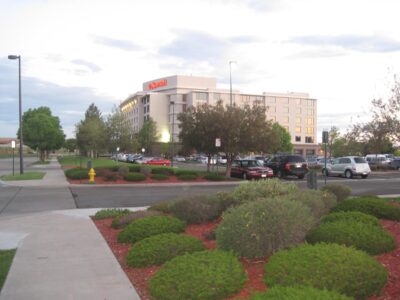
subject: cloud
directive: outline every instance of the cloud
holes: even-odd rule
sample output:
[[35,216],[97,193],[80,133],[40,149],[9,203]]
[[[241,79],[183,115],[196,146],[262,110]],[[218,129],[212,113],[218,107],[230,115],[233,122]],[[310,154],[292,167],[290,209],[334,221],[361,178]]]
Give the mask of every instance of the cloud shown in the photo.
[[336,49],[329,49],[323,48],[321,49],[313,49],[301,51],[295,53],[288,56],[286,57],[289,59],[306,59],[325,58],[330,58],[344,56],[347,54],[344,50]]
[[321,46],[332,46],[341,47],[345,49],[353,50],[361,52],[389,52],[400,51],[400,42],[383,36],[375,35],[368,36],[364,35],[349,35],[327,36],[317,35],[313,36],[302,36],[296,37],[290,40],[290,42],[304,45]]
[[81,65],[86,67],[93,72],[97,72],[101,71],[101,68],[97,65],[93,63],[80,59],[75,59],[70,62],[79,65]]
[[248,0],[247,3],[248,7],[257,11],[265,12],[269,12],[278,10],[282,8],[286,5],[286,1],[282,0]]
[[131,41],[127,40],[118,39],[101,36],[92,36],[92,39],[95,43],[111,47],[113,47],[128,51],[137,51],[141,49],[141,47],[135,43]]

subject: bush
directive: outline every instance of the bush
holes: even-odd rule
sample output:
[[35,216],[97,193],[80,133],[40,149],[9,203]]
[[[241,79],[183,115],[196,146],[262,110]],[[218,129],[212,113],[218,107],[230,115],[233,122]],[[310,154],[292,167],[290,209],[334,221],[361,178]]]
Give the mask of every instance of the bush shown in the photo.
[[174,216],[190,224],[195,224],[204,223],[215,219],[220,216],[220,212],[218,209],[218,202],[213,200],[211,196],[205,195],[198,195],[177,199],[170,205],[169,210]]
[[248,182],[241,184],[232,191],[232,196],[238,204],[256,200],[259,198],[269,198],[277,196],[286,195],[290,193],[298,193],[299,189],[294,183],[284,183],[276,179],[273,179],[265,181],[254,181]]
[[198,172],[193,170],[186,170],[179,169],[175,170],[175,176],[188,175],[193,175],[197,177],[198,176]]
[[124,166],[120,166],[118,169],[118,173],[122,176],[124,176],[130,172],[130,170],[128,166],[122,165]]
[[251,258],[267,256],[277,251],[297,244],[303,241],[308,230],[315,224],[315,220],[311,215],[310,209],[301,203],[292,201],[281,197],[262,199],[252,202],[230,209],[223,214],[223,220],[217,228],[216,233],[218,247],[224,250],[232,250],[238,255]]
[[96,177],[97,176],[99,176],[104,177],[112,172],[113,171],[109,169],[111,168],[101,167],[99,168],[95,168]]
[[374,216],[363,213],[356,211],[344,211],[340,212],[337,212],[331,213],[323,218],[322,221],[323,223],[339,221],[354,221],[366,224],[377,225],[379,225],[379,220],[375,217]]
[[168,180],[169,178],[169,176],[168,175],[160,174],[155,174],[151,176],[151,179],[156,180]]
[[173,201],[164,201],[151,205],[148,209],[148,210],[153,211],[158,211],[167,214],[171,212],[171,205],[175,202]]
[[129,172],[140,172],[140,165],[132,165],[127,168],[129,168]]
[[329,222],[322,224],[317,228],[310,232],[307,237],[307,241],[313,244],[320,242],[333,243],[339,244],[347,246],[352,246],[359,250],[363,250],[372,255],[376,255],[382,253],[392,251],[395,247],[395,242],[392,236],[380,226],[354,221],[343,220],[341,221]]
[[345,185],[336,183],[330,183],[321,188],[322,191],[328,191],[332,193],[336,196],[338,204],[339,203],[341,203],[351,195],[351,188]]
[[181,174],[183,175],[179,175],[176,177],[180,180],[193,180],[197,179],[198,175],[190,174]]
[[115,165],[115,166],[110,167],[110,170],[116,172],[118,172],[119,168],[119,165]]
[[185,223],[178,219],[173,217],[165,216],[151,216],[145,218],[139,219],[126,226],[118,235],[118,242],[125,243],[134,243],[145,238],[155,235],[165,233],[179,233],[185,230]]
[[152,216],[157,216],[162,215],[162,213],[158,211],[151,211],[145,210],[147,211],[140,211],[130,212],[127,214],[120,215],[115,217],[112,222],[111,227],[118,229],[118,228],[122,228],[136,220],[139,219]]
[[108,173],[103,175],[104,176],[104,180],[107,181],[116,181],[118,178],[119,177],[115,174],[111,173]]
[[388,204],[386,200],[381,199],[374,197],[369,196],[367,197],[359,197],[346,200],[341,203],[332,210],[336,212],[343,211],[357,211],[371,215],[375,216],[375,217],[384,219],[400,221],[400,208]]
[[89,171],[88,169],[78,168],[71,168],[73,169],[69,169],[65,170],[65,174],[67,178],[72,179],[89,179],[89,174],[88,176]]
[[131,211],[127,209],[110,208],[108,209],[104,209],[100,210],[95,214],[94,219],[99,220],[107,218],[112,218],[117,217],[131,213]]
[[152,172],[151,167],[150,167],[146,165],[140,165],[140,173],[144,174],[147,178],[148,175],[149,177],[151,173]]
[[149,237],[139,241],[133,245],[126,258],[128,266],[133,267],[145,267],[153,265],[159,265],[177,256],[198,251],[204,250],[204,247],[201,241],[191,236],[172,233],[166,233]]
[[155,167],[152,169],[152,173],[155,174],[161,174],[165,175],[170,176],[174,175],[174,169],[171,167]]
[[323,290],[317,289],[309,286],[305,286],[287,287],[278,285],[268,289],[266,292],[253,294],[250,298],[250,300],[277,300],[275,299],[284,300],[352,300],[352,298],[342,295],[335,291]]
[[226,177],[224,176],[222,176],[218,174],[213,173],[209,173],[205,175],[204,174],[203,178],[210,181],[222,181],[226,180]]
[[141,173],[128,173],[123,176],[124,180],[129,181],[142,181],[146,180],[146,175],[145,175]]
[[202,251],[177,257],[165,263],[164,267],[151,278],[149,284],[150,294],[155,298],[161,300],[192,299],[192,300],[209,299],[224,299],[240,291],[244,285],[246,277],[243,267],[236,257],[232,253],[217,250],[213,251]]
[[316,288],[322,289],[335,290],[345,295],[359,299],[364,299],[373,295],[378,295],[385,284],[387,280],[387,271],[381,264],[364,252],[351,248],[335,244],[326,244],[323,243],[314,245],[305,244],[288,250],[280,251],[271,256],[265,267],[264,282],[270,287],[277,285],[289,286],[298,285],[310,285]]

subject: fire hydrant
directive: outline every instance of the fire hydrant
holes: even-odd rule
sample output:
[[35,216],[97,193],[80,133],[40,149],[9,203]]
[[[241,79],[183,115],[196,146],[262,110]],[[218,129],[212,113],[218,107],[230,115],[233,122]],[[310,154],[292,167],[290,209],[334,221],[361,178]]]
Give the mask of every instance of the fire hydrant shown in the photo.
[[91,168],[88,174],[89,176],[89,183],[95,183],[95,180],[94,179],[96,174],[94,169],[92,168]]

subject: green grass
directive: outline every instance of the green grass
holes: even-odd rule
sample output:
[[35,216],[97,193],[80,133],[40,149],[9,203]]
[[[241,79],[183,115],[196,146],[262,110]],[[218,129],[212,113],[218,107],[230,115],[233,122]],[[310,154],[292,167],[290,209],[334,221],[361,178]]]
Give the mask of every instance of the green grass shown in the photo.
[[39,161],[41,160],[37,161],[31,164],[34,165],[46,165],[50,164],[50,161],[46,160],[47,161]]
[[121,162],[117,162],[108,158],[101,158],[91,159],[87,157],[71,156],[64,156],[66,157],[61,157],[58,159],[60,164],[63,166],[77,166],[86,167],[89,159],[92,161],[92,167],[96,168],[97,167],[109,167],[125,165],[132,165],[132,164]]
[[5,181],[20,180],[36,180],[44,178],[45,172],[25,172],[25,173],[21,175],[22,174],[8,175],[4,175],[0,177],[1,179]]
[[0,290],[1,290],[5,281],[9,270],[11,266],[12,261],[16,252],[16,249],[13,249],[9,250],[0,250]]

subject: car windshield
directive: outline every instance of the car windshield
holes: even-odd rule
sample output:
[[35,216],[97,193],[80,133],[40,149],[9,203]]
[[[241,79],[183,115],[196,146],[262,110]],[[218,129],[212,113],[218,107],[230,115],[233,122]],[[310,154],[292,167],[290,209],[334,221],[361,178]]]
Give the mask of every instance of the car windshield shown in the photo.
[[290,162],[305,162],[304,158],[303,158],[300,156],[288,156],[288,157],[287,161]]
[[366,163],[365,159],[360,157],[355,157],[354,160],[356,164],[361,164]]
[[263,166],[259,161],[255,160],[249,160],[248,163],[248,167],[258,167]]

